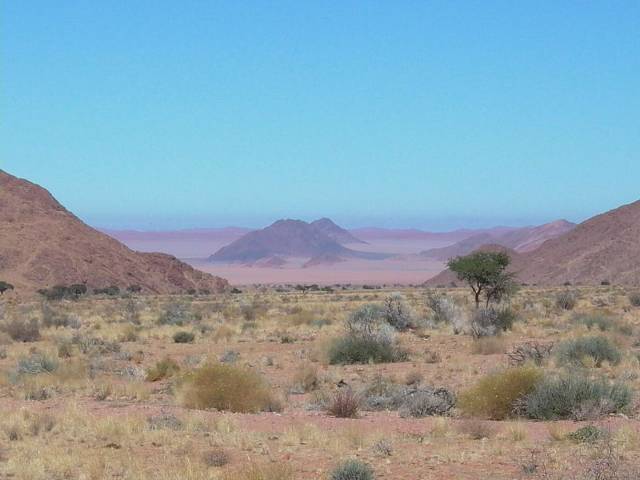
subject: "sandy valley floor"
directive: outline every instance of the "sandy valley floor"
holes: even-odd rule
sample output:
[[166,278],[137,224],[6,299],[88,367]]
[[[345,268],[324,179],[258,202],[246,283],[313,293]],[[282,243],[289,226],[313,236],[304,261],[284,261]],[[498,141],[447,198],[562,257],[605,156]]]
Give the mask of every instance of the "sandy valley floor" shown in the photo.
[[[3,325],[12,325],[2,337],[0,405],[5,413],[0,421],[0,478],[44,479],[325,479],[340,460],[358,459],[372,466],[378,478],[396,479],[567,478],[597,478],[582,474],[602,460],[603,444],[573,441],[566,435],[590,424],[603,428],[622,470],[640,459],[640,428],[636,399],[621,413],[585,420],[537,421],[518,416],[498,421],[466,413],[457,407],[445,415],[403,418],[397,409],[372,411],[361,406],[354,418],[338,418],[327,411],[328,402],[346,388],[358,394],[362,402],[375,385],[417,385],[446,388],[458,397],[489,373],[510,368],[508,352],[524,342],[559,343],[567,339],[598,334],[617,344],[622,356],[619,364],[586,365],[587,374],[623,382],[634,390],[640,388],[637,338],[640,331],[640,308],[630,306],[626,291],[611,287],[578,290],[579,302],[572,311],[559,310],[554,301],[558,291],[535,289],[521,291],[511,304],[519,316],[511,330],[482,345],[464,333],[455,335],[450,324],[425,325],[396,336],[408,359],[392,363],[348,365],[330,364],[326,352],[332,340],[344,334],[343,320],[367,302],[381,304],[391,290],[340,290],[333,292],[246,291],[235,295],[183,297],[88,298],[75,301],[4,303],[1,308]],[[269,385],[275,412],[243,413],[194,408],[185,403],[185,383],[200,366],[219,362],[255,372]],[[419,324],[431,316],[423,288],[401,291]],[[39,336],[26,342],[14,340],[16,322],[33,318],[40,322]],[[598,312],[612,319],[605,331],[591,330],[575,321],[575,315]],[[448,290],[447,294],[467,314],[472,310],[466,289]],[[167,358],[177,367],[153,379],[151,373]],[[195,335],[189,343],[175,343],[174,335],[182,330]],[[547,372],[561,371],[552,355],[540,367]]]

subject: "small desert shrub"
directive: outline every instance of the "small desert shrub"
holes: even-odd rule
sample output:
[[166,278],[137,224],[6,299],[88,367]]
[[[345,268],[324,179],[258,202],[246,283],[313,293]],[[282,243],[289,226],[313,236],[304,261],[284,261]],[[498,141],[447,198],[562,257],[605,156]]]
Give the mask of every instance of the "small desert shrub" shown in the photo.
[[177,374],[181,370],[177,362],[169,357],[165,357],[165,358],[159,361],[151,368],[147,371],[146,376],[146,380],[152,382],[158,381],[167,378],[171,377]]
[[496,373],[490,374],[483,378],[473,387],[461,394],[458,404],[459,408],[467,415],[484,417],[489,419],[502,420],[512,415],[516,402],[532,392],[537,384],[542,378],[542,373],[538,368],[525,366],[512,368]]
[[43,301],[41,307],[41,317],[42,325],[47,328],[52,327],[60,328],[61,327],[70,327],[79,328],[80,324],[79,320],[71,317],[62,313],[58,312],[51,307],[47,301]]
[[607,432],[593,425],[588,425],[566,435],[566,438],[570,439],[577,443],[593,443],[603,438],[607,435]]
[[71,341],[69,340],[64,340],[59,343],[57,351],[57,354],[59,358],[71,358],[73,355],[73,345]]
[[399,347],[391,340],[374,336],[359,336],[352,334],[335,339],[329,349],[328,356],[330,364],[349,364],[378,363],[390,363],[406,360],[407,356],[406,352]]
[[573,323],[586,326],[589,330],[596,328],[602,331],[610,331],[619,324],[615,318],[599,313],[594,313],[592,314],[577,314],[572,317],[572,321]]
[[185,331],[177,331],[173,336],[173,341],[176,343],[191,343],[195,340],[195,335],[193,333]]
[[327,407],[327,413],[338,418],[357,418],[361,402],[361,398],[349,388],[338,390],[331,400]]
[[293,384],[293,391],[297,393],[306,393],[315,390],[318,386],[319,382],[318,375],[318,370],[316,366],[310,363],[305,363],[294,373]]
[[348,460],[334,468],[330,475],[330,480],[374,480],[375,478],[374,473],[370,466],[358,460]]
[[35,375],[45,373],[53,373],[58,367],[58,362],[45,355],[34,353],[27,357],[19,359],[16,368],[15,372],[17,376],[26,375]]
[[634,293],[630,293],[628,299],[629,297],[630,304],[635,307],[640,307],[640,292],[632,292]]
[[184,378],[179,390],[179,397],[182,405],[188,408],[204,409],[211,408],[235,412],[254,413],[272,408],[273,402],[269,387],[259,374],[250,370],[226,364],[210,363],[193,371]]
[[117,353],[121,351],[121,346],[118,342],[114,342],[95,337],[91,337],[77,334],[72,337],[72,343],[78,346],[79,350],[84,354],[93,355],[100,354]]
[[215,448],[215,449],[208,451],[203,454],[203,462],[209,467],[221,467],[229,463],[230,457],[228,453],[224,450],[220,448]]
[[498,354],[505,353],[505,343],[503,339],[499,337],[480,337],[482,338],[475,339],[472,344],[472,353],[477,354],[485,355]]
[[431,320],[435,323],[450,323],[454,312],[453,301],[444,295],[436,295],[429,293],[426,299],[426,304],[431,311]]
[[426,303],[432,313],[430,318],[432,322],[437,324],[440,323],[450,324],[453,328],[455,334],[461,333],[465,325],[465,319],[460,307],[454,303],[454,301],[446,296],[429,294],[426,299]]
[[530,362],[540,367],[546,359],[550,356],[553,346],[553,344],[543,344],[536,342],[528,342],[516,346],[507,354],[511,365],[514,366],[521,366],[528,362]]
[[449,390],[442,388],[433,388],[427,387],[418,389],[414,392],[411,392],[404,396],[399,412],[400,416],[404,418],[409,417],[421,418],[426,416],[447,415],[455,405],[456,401],[455,397]]
[[384,301],[382,314],[385,321],[394,328],[401,331],[405,330],[412,326],[413,322],[413,315],[405,297],[401,294],[396,292],[387,297]]
[[240,313],[245,322],[255,323],[256,318],[266,313],[267,309],[266,306],[259,301],[255,299],[251,301],[244,300],[239,304]]
[[124,330],[118,339],[122,342],[135,342],[139,340],[137,328],[133,325],[128,325]]
[[178,431],[184,429],[184,422],[174,415],[169,413],[162,413],[164,414],[155,415],[147,417],[147,425],[149,430],[169,430]]
[[2,330],[15,341],[22,342],[34,342],[40,339],[39,323],[38,323],[37,319],[32,319],[28,321],[16,319],[14,319],[4,324]]
[[240,352],[233,350],[226,350],[219,358],[220,363],[232,363],[230,364],[237,362],[240,357]]
[[382,438],[372,445],[372,450],[377,456],[388,457],[393,454],[393,444],[387,439]]
[[569,419],[584,420],[622,411],[631,402],[632,393],[626,385],[619,383],[610,383],[604,379],[595,380],[575,375],[566,375],[561,377],[547,378],[537,384],[533,392],[528,395],[526,403],[526,412],[530,418],[544,420]]
[[574,292],[568,291],[563,291],[556,295],[555,303],[556,307],[557,307],[563,310],[572,310],[576,306],[577,302],[577,296]]
[[500,323],[499,312],[493,308],[479,308],[474,311],[470,324],[471,333],[474,338],[478,338],[496,335],[500,333],[502,330]]
[[365,304],[350,314],[345,323],[346,328],[349,333],[355,335],[365,335],[370,336],[375,334],[381,327],[384,322],[384,311],[379,305],[373,304]]
[[181,303],[172,303],[167,305],[158,318],[157,323],[160,325],[170,325],[181,326],[196,321],[197,317],[193,315],[189,307],[189,305]]
[[588,366],[591,361],[596,367],[600,367],[605,360],[616,366],[621,360],[622,356],[620,352],[606,337],[598,336],[592,337],[583,337],[563,342],[556,347],[555,352],[559,365],[575,365]]

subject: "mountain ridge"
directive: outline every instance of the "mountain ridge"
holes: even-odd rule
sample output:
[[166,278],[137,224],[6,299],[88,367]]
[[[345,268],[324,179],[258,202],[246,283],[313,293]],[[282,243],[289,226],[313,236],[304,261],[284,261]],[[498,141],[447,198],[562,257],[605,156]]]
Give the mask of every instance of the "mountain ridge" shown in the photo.
[[197,270],[172,256],[161,253],[142,253],[133,251],[118,241],[88,226],[56,200],[47,189],[27,180],[18,178],[0,169],[0,278],[13,284],[18,292],[30,292],[60,284],[83,283],[92,288],[103,288],[114,284],[122,288],[137,284],[147,293],[178,293],[193,289],[222,291],[229,287],[226,280]]

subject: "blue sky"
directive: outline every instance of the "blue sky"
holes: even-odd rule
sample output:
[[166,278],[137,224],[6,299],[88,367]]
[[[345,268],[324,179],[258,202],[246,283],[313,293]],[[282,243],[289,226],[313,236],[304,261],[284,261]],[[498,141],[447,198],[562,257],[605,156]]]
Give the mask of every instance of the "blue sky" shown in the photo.
[[464,226],[536,223],[563,217],[576,221],[640,197],[640,1],[441,1],[263,1],[6,1],[2,2],[0,38],[0,168],[46,186],[67,207],[95,226],[154,228],[237,225],[261,226],[281,216],[308,219],[327,215],[348,226],[377,225],[443,229]]

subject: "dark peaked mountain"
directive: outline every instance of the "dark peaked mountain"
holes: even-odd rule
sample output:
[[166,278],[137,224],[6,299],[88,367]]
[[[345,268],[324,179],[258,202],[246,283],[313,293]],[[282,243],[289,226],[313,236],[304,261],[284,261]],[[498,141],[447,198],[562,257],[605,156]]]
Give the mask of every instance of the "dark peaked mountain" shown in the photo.
[[340,244],[345,245],[343,244],[358,243],[364,244],[368,243],[357,238],[348,231],[340,227],[328,218],[321,218],[310,223],[310,226],[320,233],[323,233]]
[[64,208],[47,190],[26,180],[19,179],[0,170],[0,279],[15,285],[17,291],[31,292],[58,284],[86,283],[88,287],[99,288],[114,285],[124,288],[134,284],[142,287],[143,291],[158,293],[177,293],[191,289],[224,290],[229,286],[226,280],[197,270],[169,255],[158,253],[141,253],[131,250],[116,240],[90,227]]
[[361,258],[384,258],[377,254],[359,252],[345,247],[335,238],[352,241],[346,232],[328,219],[322,219],[311,224],[300,220],[286,219],[277,221],[264,229],[254,231],[247,234],[228,245],[220,249],[210,257],[210,261],[251,263],[266,257],[277,256],[311,258]]

